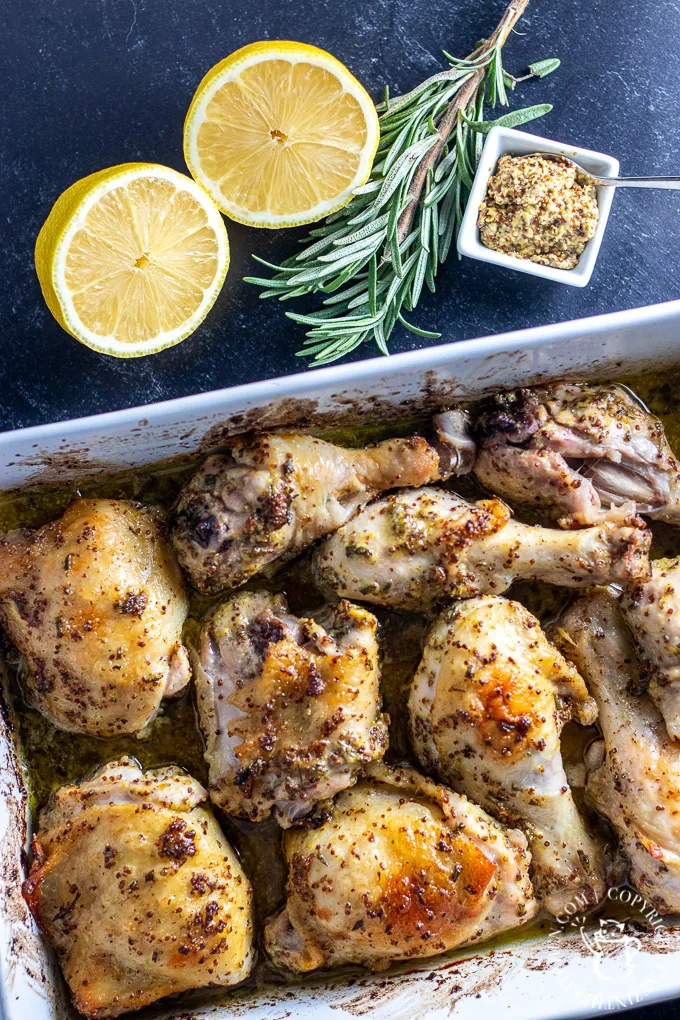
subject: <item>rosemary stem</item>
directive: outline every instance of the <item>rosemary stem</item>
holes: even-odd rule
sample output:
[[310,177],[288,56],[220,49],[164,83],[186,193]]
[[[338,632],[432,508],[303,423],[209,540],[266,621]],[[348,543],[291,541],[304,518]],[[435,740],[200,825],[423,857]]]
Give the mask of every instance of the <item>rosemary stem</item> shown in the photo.
[[[409,193],[409,203],[399,218],[397,232],[398,242],[401,244],[409,234],[419,201],[420,202],[429,170],[437,165],[451,133],[455,128],[460,110],[464,112],[473,100],[484,80],[485,72],[483,68],[475,71],[470,79],[456,95],[445,111],[438,124],[439,140],[428,151],[423,158],[414,176]],[[492,35],[473,51],[468,57],[468,61],[477,60],[483,57],[496,47],[502,48],[507,40],[508,36],[526,8],[528,0],[513,0],[508,6]]]

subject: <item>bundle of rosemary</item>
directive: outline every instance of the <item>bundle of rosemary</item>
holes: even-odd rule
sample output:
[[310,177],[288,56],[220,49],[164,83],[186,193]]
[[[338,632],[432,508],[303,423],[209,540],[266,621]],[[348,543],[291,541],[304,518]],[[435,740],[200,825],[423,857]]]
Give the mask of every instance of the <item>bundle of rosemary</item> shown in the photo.
[[526,78],[546,76],[560,64],[556,58],[530,65],[529,74],[517,80],[503,70],[501,50],[529,0],[512,0],[494,32],[464,60],[444,53],[450,67],[436,74],[405,95],[391,101],[388,92],[380,107],[380,140],[369,182],[356,190],[350,203],[310,231],[303,250],[277,266],[253,256],[277,274],[272,278],[246,277],[247,282],[266,288],[260,296],[286,300],[317,291],[327,294],[322,308],[307,315],[288,311],[287,316],[309,328],[303,349],[296,354],[312,357],[314,366],[333,362],[373,338],[381,352],[387,354],[387,342],[397,322],[421,337],[436,339],[442,335],[417,328],[404,317],[417,306],[424,284],[434,293],[437,265],[445,260],[455,239],[482,148],[483,136],[495,124],[518,126],[550,111],[548,103],[518,110],[491,121],[484,120],[484,106],[508,105],[507,90]]

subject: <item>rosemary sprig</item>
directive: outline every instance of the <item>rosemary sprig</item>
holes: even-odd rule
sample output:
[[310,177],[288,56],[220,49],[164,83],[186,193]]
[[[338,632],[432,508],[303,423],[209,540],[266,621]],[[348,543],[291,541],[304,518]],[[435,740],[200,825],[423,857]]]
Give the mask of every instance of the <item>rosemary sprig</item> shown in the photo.
[[[491,122],[484,120],[484,106],[508,105],[506,86],[513,89],[518,80],[504,72],[501,55],[505,41],[529,0],[512,0],[494,32],[463,61],[445,53],[449,66],[401,97],[390,101],[388,91],[380,107],[380,140],[369,182],[356,190],[350,203],[308,233],[303,250],[276,266],[254,256],[257,261],[276,272],[272,278],[246,277],[246,281],[265,288],[260,296],[286,300],[318,291],[326,295],[319,310],[306,315],[288,311],[287,316],[308,328],[304,347],[297,356],[309,356],[315,366],[332,363],[372,338],[382,353],[388,354],[387,342],[397,322],[421,337],[436,339],[442,335],[418,328],[404,316],[415,308],[425,285],[433,293],[438,265],[446,259],[458,230],[481,151],[484,134],[496,123],[515,127],[550,111],[549,104],[517,110]],[[531,65],[528,77],[542,77],[560,64],[553,58]]]

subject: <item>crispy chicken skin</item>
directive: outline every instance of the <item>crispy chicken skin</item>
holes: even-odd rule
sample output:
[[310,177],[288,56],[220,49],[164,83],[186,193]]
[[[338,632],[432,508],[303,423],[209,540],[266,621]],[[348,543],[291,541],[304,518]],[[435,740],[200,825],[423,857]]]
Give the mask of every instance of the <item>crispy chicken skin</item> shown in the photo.
[[328,818],[287,831],[283,844],[289,872],[286,908],[265,929],[265,946],[275,965],[298,973],[346,963],[359,963],[375,970],[385,969],[392,961],[428,957],[459,946],[468,945],[523,924],[538,912],[528,872],[529,854],[521,831],[504,832],[484,811],[464,798],[408,769],[373,764],[355,787],[337,796]]
[[319,618],[326,624],[292,616],[283,596],[260,592],[244,592],[229,599],[212,612],[202,627],[200,657],[195,669],[199,716],[206,743],[206,757],[210,766],[210,790],[212,799],[231,814],[261,822],[272,810],[284,828],[310,812],[318,802],[353,784],[361,765],[382,757],[387,747],[387,722],[380,712],[377,625],[374,615],[346,601]]
[[637,512],[680,525],[680,467],[667,442],[661,422],[647,411],[622,386],[560,383],[541,388],[521,390],[498,395],[480,411],[473,428],[480,447],[474,471],[479,480],[494,493],[519,504],[540,506],[565,528],[591,525],[605,518],[614,519]]
[[524,828],[532,855],[532,873],[544,906],[558,916],[579,892],[594,907],[606,890],[602,848],[588,833],[573,800],[562,761],[559,735],[565,722],[574,719],[583,724],[593,724],[598,711],[575,667],[547,640],[538,621],[522,604],[496,596],[485,596],[457,603],[444,611],[429,632],[422,659],[414,679],[408,706],[413,746],[421,765],[448,785],[473,799],[501,822]]
[[34,860],[23,890],[32,913],[58,956],[77,1009],[92,1018],[115,1017],[167,996],[198,987],[236,984],[249,974],[253,960],[252,890],[237,858],[209,810],[202,806],[207,794],[200,784],[179,769],[169,768],[143,773],[133,758],[106,765],[81,784],[60,787],[51,807],[41,813],[39,830],[33,841]]
[[680,556],[673,559],[661,559],[652,562],[652,576],[650,580],[633,583],[625,588],[619,604],[633,635],[640,657],[643,672],[649,683],[649,694],[663,716],[671,739],[680,740]]
[[188,606],[181,574],[166,536],[163,511],[124,501],[78,499],[68,507],[61,518],[35,531],[14,533],[0,542],[0,620],[26,662],[25,688],[32,704],[63,729],[103,736],[140,731],[155,715],[164,696],[179,692],[192,676],[187,653],[180,640]]
[[429,440],[421,436],[391,439],[364,449],[345,449],[306,434],[252,434],[233,440],[227,452],[209,457],[181,493],[174,520],[173,541],[180,562],[193,585],[203,593],[216,593],[237,587],[253,575],[293,557],[322,536],[342,526],[380,491],[397,487],[416,486],[471,470],[476,449],[469,435],[466,413],[454,410],[436,416]]
[[618,607],[616,598],[605,589],[576,602],[563,616],[555,628],[555,640],[580,671],[598,705],[603,741],[591,747],[587,756],[591,768],[585,792],[593,805],[612,822],[619,835],[620,847],[629,864],[629,879],[660,913],[680,912],[680,745],[669,738],[663,717],[644,691],[630,635]]
[[648,552],[652,536],[639,517],[623,525],[607,521],[595,527],[570,532],[530,526],[512,520],[508,507],[497,498],[471,504],[449,491],[428,487],[378,500],[320,545],[314,556],[314,575],[323,594],[341,596],[408,610],[425,611],[452,599],[505,591],[516,578],[541,579],[557,585],[576,587],[649,576]]

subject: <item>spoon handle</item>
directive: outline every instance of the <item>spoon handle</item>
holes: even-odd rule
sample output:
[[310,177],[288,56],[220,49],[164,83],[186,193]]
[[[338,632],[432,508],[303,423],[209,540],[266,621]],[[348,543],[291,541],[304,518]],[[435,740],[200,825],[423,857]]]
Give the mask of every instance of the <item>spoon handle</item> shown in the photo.
[[625,177],[621,178],[603,177],[592,175],[594,180],[599,184],[603,186],[645,188],[680,190],[680,176],[640,177]]

